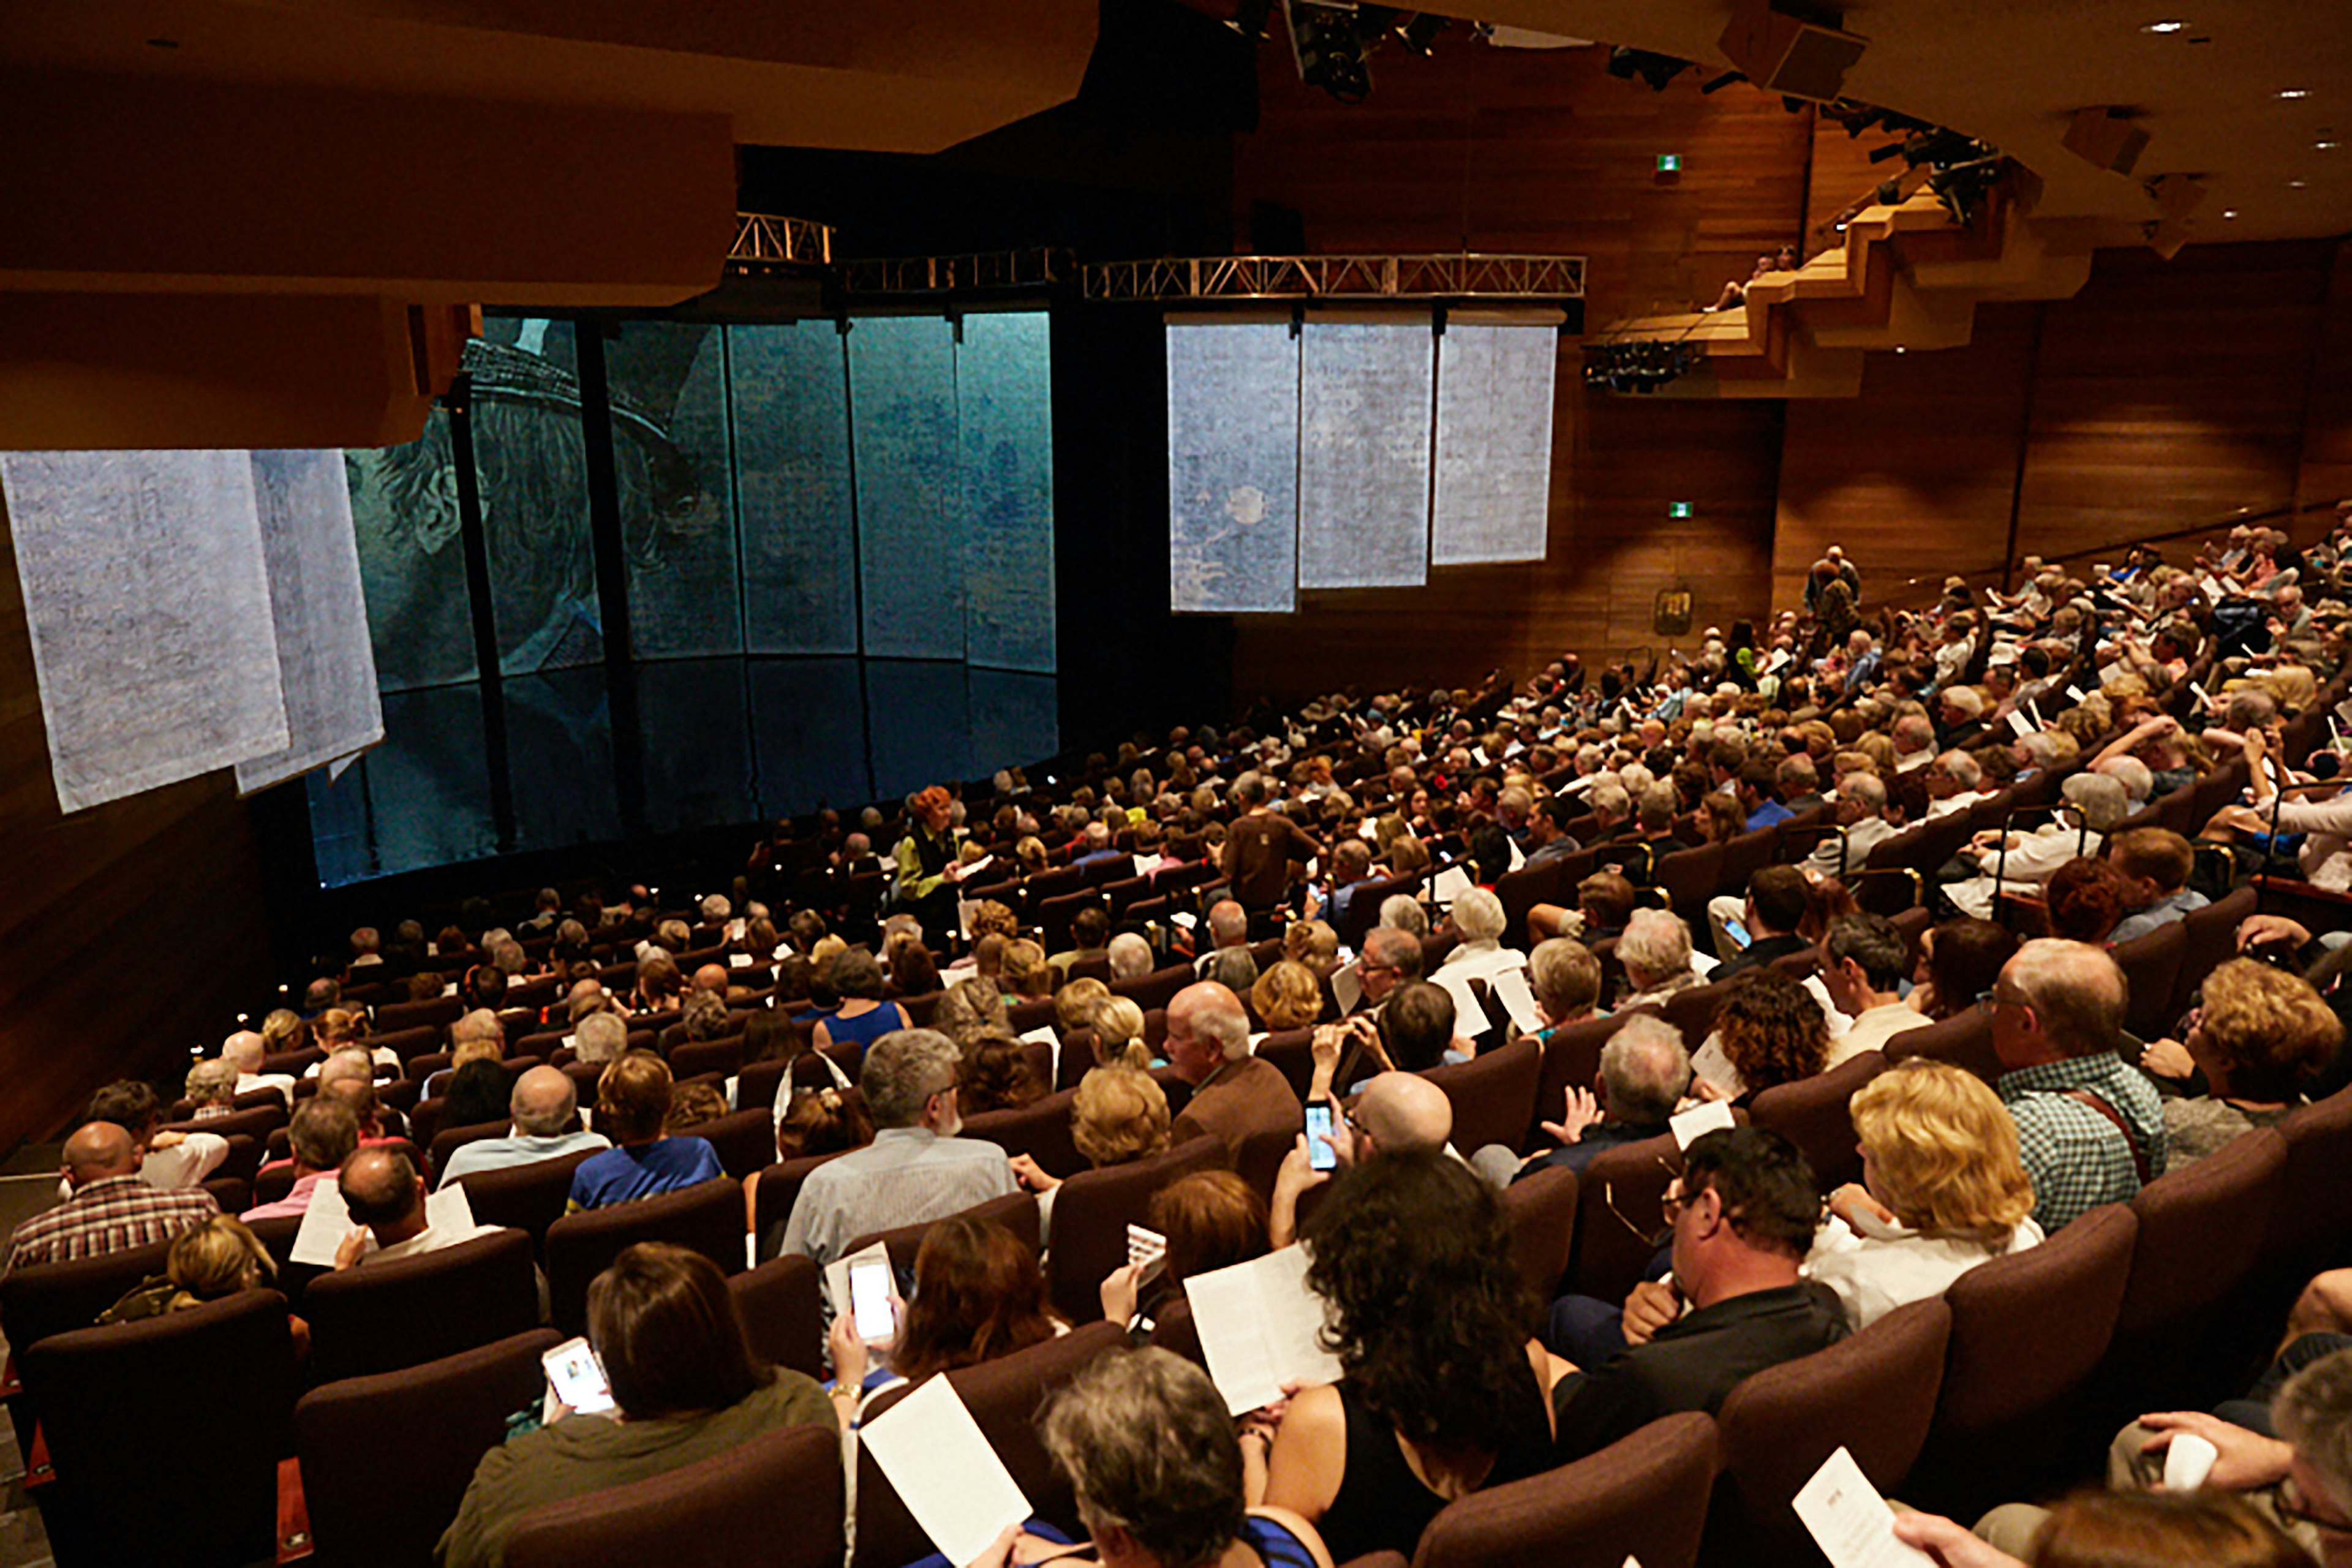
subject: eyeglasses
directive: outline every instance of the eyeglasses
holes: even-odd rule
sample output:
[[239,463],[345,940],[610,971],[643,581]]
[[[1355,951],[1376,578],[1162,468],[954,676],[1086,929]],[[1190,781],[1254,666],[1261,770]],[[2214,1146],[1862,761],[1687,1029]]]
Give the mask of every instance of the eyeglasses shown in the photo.
[[[1685,1205],[1688,1198],[1661,1192],[1661,1206],[1666,1224],[1662,1227],[1645,1227],[1630,1217],[1618,1206],[1613,1194],[1613,1184],[1605,1176],[1602,1183],[1604,1205],[1614,1218],[1646,1247],[1654,1250],[1671,1237],[1681,1209]],[[1662,1155],[1654,1156],[1656,1166],[1667,1175],[1669,1187],[1679,1184],[1680,1173]]]

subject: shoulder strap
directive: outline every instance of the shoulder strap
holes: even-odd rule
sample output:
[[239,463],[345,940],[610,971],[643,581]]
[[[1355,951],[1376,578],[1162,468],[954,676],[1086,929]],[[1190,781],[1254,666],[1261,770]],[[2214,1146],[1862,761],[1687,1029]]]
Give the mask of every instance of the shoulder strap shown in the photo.
[[2151,1180],[2148,1160],[2121,1113],[2105,1099],[2084,1088],[2066,1091],[2065,1097],[2093,1109],[2113,1124],[2123,1137],[2135,1166],[2140,1184],[2145,1187]]

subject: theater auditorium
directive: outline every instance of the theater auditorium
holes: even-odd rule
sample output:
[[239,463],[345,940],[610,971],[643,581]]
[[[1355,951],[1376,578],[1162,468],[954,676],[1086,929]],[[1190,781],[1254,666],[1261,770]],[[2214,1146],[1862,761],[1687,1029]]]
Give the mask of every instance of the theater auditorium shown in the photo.
[[972,1568],[1089,1557],[1116,1568],[1877,1568],[2352,1563],[2352,47],[2326,9],[2228,0],[1505,0],[1441,11],[1338,0],[877,0],[865,5],[84,0],[0,20],[0,1563]]

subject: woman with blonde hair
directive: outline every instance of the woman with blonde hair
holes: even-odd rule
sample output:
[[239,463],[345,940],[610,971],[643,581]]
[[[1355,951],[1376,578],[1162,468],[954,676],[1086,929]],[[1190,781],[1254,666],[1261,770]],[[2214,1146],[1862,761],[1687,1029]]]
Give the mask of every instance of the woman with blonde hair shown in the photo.
[[1146,1023],[1143,1008],[1130,998],[1112,995],[1096,1005],[1092,1016],[1097,1063],[1100,1066],[1123,1066],[1147,1072],[1152,1064],[1151,1054],[1144,1040]]
[[[1071,1139],[1078,1153],[1096,1170],[1131,1163],[1164,1152],[1171,1144],[1172,1119],[1163,1089],[1146,1073],[1118,1066],[1090,1069],[1076,1089],[1070,1110]],[[1049,1241],[1053,1200],[1063,1180],[1043,1170],[1029,1154],[1012,1155],[1010,1163],[1017,1181],[1039,1196],[1041,1228]]]
[[1978,1264],[2040,1243],[2043,1233],[2031,1216],[2036,1199],[2021,1162],[2015,1124],[1993,1090],[1965,1068],[1916,1058],[1888,1069],[1855,1093],[1849,1107],[1863,1154],[1864,1182],[1837,1188],[1802,1272],[1837,1292],[1855,1331],[1907,1302],[1940,1295],[1958,1276]]
[[2185,1043],[2164,1039],[2150,1043],[2141,1059],[2143,1069],[2168,1079],[2184,1079],[2201,1069],[2205,1092],[2165,1100],[2168,1169],[2175,1170],[2215,1152],[2242,1133],[2276,1124],[2305,1099],[2305,1089],[2334,1058],[2343,1040],[2343,1025],[2325,998],[2303,978],[2252,959],[2237,958],[2221,964],[2205,980]]
[[1273,1033],[1300,1029],[1310,1026],[1321,1016],[1324,1000],[1321,986],[1313,971],[1296,960],[1283,959],[1271,965],[1253,984],[1248,998],[1263,1031]]

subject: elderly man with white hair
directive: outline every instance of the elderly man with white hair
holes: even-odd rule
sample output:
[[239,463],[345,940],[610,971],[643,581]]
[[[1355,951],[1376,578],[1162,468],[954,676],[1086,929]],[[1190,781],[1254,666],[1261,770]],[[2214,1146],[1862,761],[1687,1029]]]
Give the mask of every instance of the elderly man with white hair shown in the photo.
[[1685,922],[1669,910],[1645,908],[1634,910],[1615,949],[1616,956],[1624,972],[1631,994],[1623,1005],[1628,1007],[1659,1001],[1702,981],[1695,968],[1690,930]]
[[1120,932],[1110,939],[1106,950],[1106,957],[1113,983],[1138,979],[1152,972],[1153,955],[1149,941],[1136,932]]
[[1190,1096],[1171,1129],[1175,1144],[1203,1134],[1219,1137],[1234,1157],[1250,1134],[1267,1130],[1295,1130],[1304,1114],[1298,1099],[1281,1069],[1250,1054],[1248,1017],[1235,994],[1216,982],[1202,982],[1180,990],[1168,1006],[1164,1052],[1178,1079],[1190,1089]]
[[247,1028],[230,1034],[223,1042],[221,1057],[236,1068],[237,1077],[233,1094],[241,1095],[265,1089],[275,1089],[284,1098],[290,1110],[297,1083],[292,1075],[262,1072],[267,1048],[262,1035]]
[[576,1088],[567,1075],[553,1067],[537,1067],[519,1075],[509,1096],[510,1131],[506,1137],[478,1140],[460,1146],[451,1156],[441,1176],[441,1185],[467,1173],[522,1165],[577,1152],[598,1151],[611,1147],[609,1138],[576,1127]]
[[1899,830],[1885,817],[1887,797],[1885,784],[1872,773],[1850,773],[1838,782],[1834,794],[1833,821],[1843,832],[1822,838],[1801,864],[1808,876],[1818,879],[1845,876],[1862,868],[1871,851]]
[[1974,757],[1964,752],[1954,751],[1938,757],[1929,773],[1927,782],[1929,803],[1925,818],[1931,821],[1951,814],[1965,811],[1990,797],[1991,792],[1982,790],[1982,769]]

